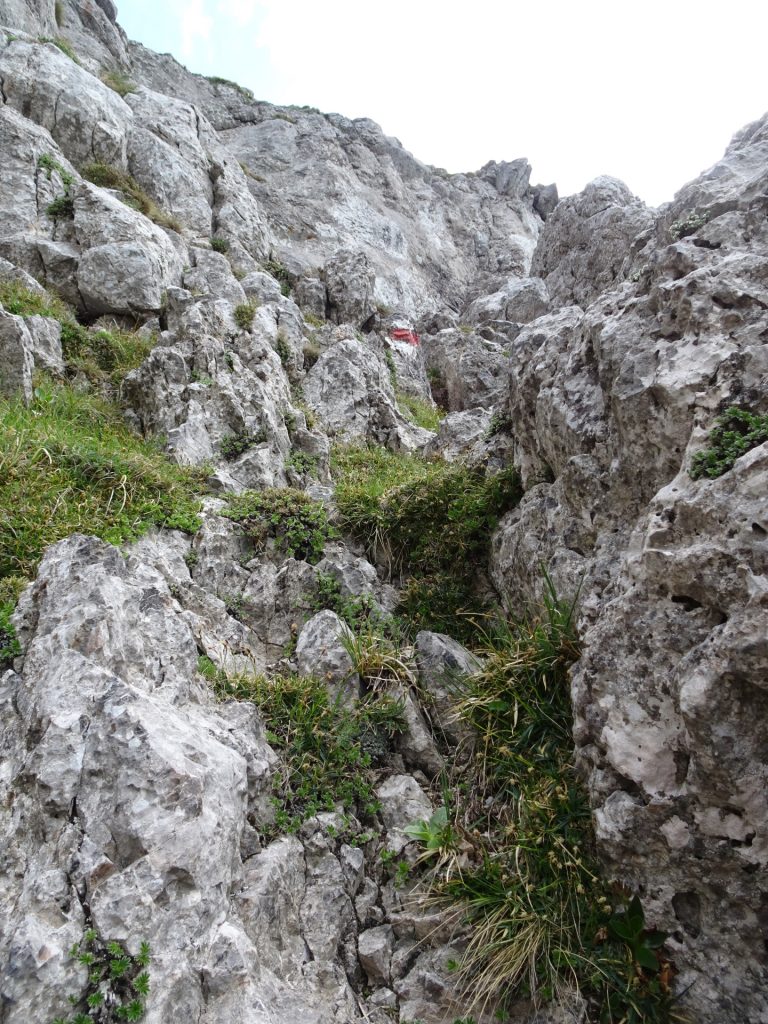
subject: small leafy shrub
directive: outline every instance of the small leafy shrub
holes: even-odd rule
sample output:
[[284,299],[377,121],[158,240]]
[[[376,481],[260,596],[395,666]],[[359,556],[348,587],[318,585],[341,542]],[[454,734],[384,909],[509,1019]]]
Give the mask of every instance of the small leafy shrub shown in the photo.
[[319,460],[318,456],[313,456],[299,450],[294,450],[285,462],[286,467],[291,467],[298,473],[302,475],[317,476],[319,464]]
[[21,649],[11,618],[14,608],[14,603],[4,602],[0,604],[0,670],[8,667],[14,659],[21,654]]
[[117,191],[125,204],[143,214],[160,226],[179,232],[182,230],[180,222],[174,217],[162,210],[147,194],[135,179],[125,172],[114,166],[101,162],[94,162],[83,167],[81,171],[82,177],[98,186]]
[[248,535],[258,545],[263,545],[268,538],[273,538],[279,550],[288,556],[315,564],[322,556],[325,543],[332,535],[325,507],[301,491],[290,488],[278,489],[267,489],[261,492],[245,491],[229,498],[227,508],[222,511],[223,515],[241,524]]
[[137,91],[135,83],[123,72],[119,70],[108,70],[101,74],[101,81],[110,88],[122,97]]
[[203,487],[203,473],[177,467],[152,443],[130,432],[117,408],[98,397],[44,380],[36,389],[33,403],[28,408],[20,399],[0,400],[0,576],[30,576],[47,546],[75,532],[94,534],[116,545],[139,537],[154,524],[194,532],[199,528],[197,492]]
[[46,214],[53,219],[65,219],[74,217],[74,200],[72,196],[65,194],[57,198],[47,205],[46,210]]
[[244,87],[233,81],[217,76],[205,76],[210,83],[214,85],[222,86],[233,89],[241,95],[243,99],[250,101],[254,101],[254,93],[249,89]]
[[46,173],[47,180],[51,180],[54,171],[58,174],[67,192],[73,183],[74,179],[72,174],[66,171],[59,161],[58,161],[50,154],[45,153],[38,158],[37,164],[38,168],[44,170]]
[[505,413],[497,411],[492,414],[485,437],[489,439],[499,434],[506,434],[511,435],[514,430],[514,425],[512,419]]
[[257,435],[244,433],[224,437],[219,444],[219,449],[223,458],[228,461],[233,461],[249,449],[266,440],[266,431],[260,431]]
[[768,440],[768,414],[758,414],[735,406],[727,409],[715,422],[709,436],[709,447],[693,456],[689,475],[695,480],[703,477],[716,478],[729,471],[739,457]]
[[81,942],[71,947],[70,956],[88,970],[87,988],[82,995],[71,997],[71,1002],[78,1011],[73,1018],[57,1018],[52,1024],[115,1024],[122,1021],[139,1021],[146,1013],[146,1001],[150,992],[150,946],[142,941],[138,955],[131,955],[120,942],[103,940],[96,930],[89,928]]
[[392,738],[404,729],[401,704],[389,697],[373,695],[348,707],[331,697],[324,681],[291,675],[270,680],[261,677],[228,677],[216,672],[213,686],[220,699],[249,700],[257,706],[267,730],[267,739],[281,755],[282,765],[273,777],[276,818],[273,834],[296,832],[303,822],[319,812],[332,810],[338,805],[360,817],[371,816],[378,810],[374,792],[376,753],[388,750]]
[[226,238],[219,236],[215,236],[210,239],[210,244],[213,251],[222,254],[228,253],[230,248],[230,243]]
[[247,331],[252,327],[253,321],[257,307],[252,301],[247,303],[239,304],[234,308],[234,318],[237,325],[240,329]]
[[708,213],[698,214],[692,211],[684,218],[679,219],[671,223],[669,230],[673,239],[679,239],[693,234],[708,222]]
[[404,416],[418,426],[434,432],[438,431],[445,413],[431,402],[414,396],[399,392],[397,396],[397,402]]

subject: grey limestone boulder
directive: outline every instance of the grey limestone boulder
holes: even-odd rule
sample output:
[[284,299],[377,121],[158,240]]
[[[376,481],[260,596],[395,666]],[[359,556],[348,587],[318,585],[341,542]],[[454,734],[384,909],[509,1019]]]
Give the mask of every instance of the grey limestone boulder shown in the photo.
[[346,339],[322,353],[308,373],[304,385],[304,392],[307,402],[317,414],[328,432],[348,441],[355,438],[373,441],[394,449],[412,450],[421,447],[431,437],[431,433],[408,422],[397,410],[388,367],[376,351],[353,339]]
[[296,647],[296,658],[300,673],[324,680],[333,694],[341,693],[345,699],[360,695],[360,679],[355,670],[354,663],[343,642],[343,638],[351,636],[351,631],[336,613],[327,609],[319,612],[306,623],[300,633]]
[[7,313],[0,307],[0,394],[7,399],[20,394],[28,403],[32,397],[32,375],[34,367],[33,344],[32,338],[23,318]]

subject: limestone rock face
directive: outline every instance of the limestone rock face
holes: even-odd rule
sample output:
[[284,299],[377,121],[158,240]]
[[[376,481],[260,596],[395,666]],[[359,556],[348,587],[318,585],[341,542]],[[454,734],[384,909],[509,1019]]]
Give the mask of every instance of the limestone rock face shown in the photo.
[[430,432],[408,422],[397,409],[388,367],[378,353],[357,340],[348,339],[338,343],[323,353],[308,373],[304,387],[305,398],[330,434],[349,440],[355,438],[368,440],[396,449],[412,450],[423,446],[432,436]]
[[764,414],[768,360],[762,338],[766,329],[764,259],[768,238],[761,220],[765,121],[738,135],[722,165],[687,187],[629,247],[629,279],[594,297],[619,266],[615,241],[633,219],[648,220],[632,201],[616,201],[591,215],[594,254],[602,245],[600,222],[606,225],[605,252],[617,254],[614,264],[588,269],[582,257],[550,263],[551,254],[571,246],[572,214],[593,209],[596,193],[561,203],[546,223],[534,268],[546,273],[552,298],[581,303],[541,317],[522,329],[510,347],[507,417],[514,425],[514,456],[528,493],[500,525],[493,542],[492,576],[511,609],[541,596],[543,580],[534,567],[544,564],[562,596],[579,595],[585,654],[574,670],[577,757],[589,781],[601,849],[609,871],[640,891],[657,925],[669,933],[697,1020],[763,1019],[765,964],[756,947],[759,897],[747,879],[765,869],[762,779],[765,768],[763,722],[765,595],[764,511],[755,502],[767,485],[764,444],[744,456],[718,480],[690,478],[691,458],[704,447],[717,414],[733,404]]
[[618,280],[630,245],[641,232],[651,227],[653,214],[621,181],[608,177],[599,177],[589,184],[583,192],[560,201],[547,220],[534,255],[531,273],[544,279],[554,306],[577,304],[584,308],[604,290]]
[[[494,472],[515,464],[526,494],[494,532],[488,573],[506,609],[517,617],[542,599],[548,577],[562,598],[577,599],[582,654],[572,673],[576,761],[588,785],[605,872],[641,895],[647,921],[665,932],[678,970],[674,989],[697,1024],[768,1023],[766,944],[766,679],[768,675],[768,444],[757,445],[717,479],[693,479],[689,471],[719,414],[733,405],[768,414],[768,116],[737,134],[721,162],[652,212],[615,179],[601,178],[560,202],[554,186],[530,186],[527,160],[490,162],[474,174],[452,174],[421,164],[372,121],[259,102],[233,83],[202,78],[124,38],[113,0],[0,0],[0,284],[59,294],[84,324],[116,322],[153,340],[151,353],[120,385],[119,405],[133,429],[162,440],[177,463],[206,468],[206,491],[197,534],[155,529],[122,551],[94,538],[71,536],[50,548],[13,616],[23,652],[0,678],[0,1019],[15,1024],[67,1015],[66,995],[83,981],[67,953],[91,924],[110,940],[149,941],[156,953],[146,1022],[351,1024],[466,1019],[470,1014],[445,965],[463,952],[445,917],[415,906],[417,891],[400,877],[420,856],[407,827],[434,814],[447,750],[474,742],[455,714],[456,691],[481,662],[452,638],[424,631],[401,649],[405,678],[389,684],[402,701],[405,730],[385,748],[372,736],[376,798],[356,820],[339,802],[281,835],[274,800],[278,761],[253,704],[220,699],[222,673],[314,673],[346,701],[364,688],[345,644],[355,608],[376,620],[397,609],[401,580],[384,580],[349,538],[330,540],[318,565],[285,555],[273,539],[261,542],[225,515],[228,494],[291,485],[333,510],[332,442],[371,443]],[[0,306],[0,397],[33,399],[33,373],[42,370],[87,389],[87,375],[65,364],[58,321],[14,313]],[[436,434],[417,427],[402,412],[404,394],[449,410]],[[519,1008],[520,1024],[578,1019],[583,1010]],[[143,198],[92,184],[93,165]],[[418,327],[420,347],[386,337],[402,322]]]

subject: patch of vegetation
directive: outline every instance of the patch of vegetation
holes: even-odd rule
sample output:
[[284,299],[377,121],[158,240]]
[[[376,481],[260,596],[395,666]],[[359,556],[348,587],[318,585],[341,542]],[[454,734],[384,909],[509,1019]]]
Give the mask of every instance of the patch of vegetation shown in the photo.
[[316,345],[312,343],[305,343],[302,350],[303,358],[303,366],[304,370],[309,370],[318,360],[321,354],[321,349]]
[[67,192],[73,183],[74,179],[73,175],[65,170],[61,163],[54,158],[51,154],[45,153],[38,158],[37,167],[45,171],[47,180],[51,180],[54,171],[58,174],[63,185]]
[[233,461],[249,449],[256,445],[264,442],[267,438],[266,431],[261,430],[256,434],[243,433],[225,436],[221,441],[219,445],[219,449],[223,458],[228,461]]
[[332,453],[332,471],[336,481],[336,501],[339,526],[361,542],[374,560],[388,565],[392,575],[409,576],[399,611],[416,629],[437,629],[462,639],[471,639],[476,629],[475,619],[487,611],[485,603],[474,591],[472,581],[487,564],[489,539],[501,515],[515,507],[522,493],[516,472],[511,468],[488,478],[479,470],[373,447],[336,445]]
[[319,467],[319,457],[310,455],[300,450],[294,450],[285,461],[286,467],[291,467],[298,473],[302,475],[317,476]]
[[128,372],[137,368],[148,357],[155,339],[115,327],[92,330],[77,325],[77,329],[62,333],[62,344],[64,356],[70,370],[76,369],[85,374],[92,383],[100,386],[106,394],[116,394],[120,384]]
[[284,370],[287,372],[293,368],[293,354],[286,334],[282,331],[278,330],[274,347],[279,357]]
[[[469,943],[457,970],[458,983],[481,1010],[525,996],[537,1003],[553,1001],[570,988],[577,987],[587,1001],[589,1021],[647,1024],[671,1020],[670,965],[661,952],[664,936],[646,929],[637,899],[622,912],[612,912],[608,888],[600,878],[587,795],[572,766],[572,723],[568,669],[579,653],[573,606],[559,602],[550,588],[541,617],[533,623],[500,623],[486,639],[483,668],[467,682],[459,713],[478,733],[472,762],[454,768],[455,778],[472,780],[470,787],[453,786],[454,804],[438,821],[417,823],[410,833],[424,845],[424,856],[440,860],[432,882],[436,898],[461,908],[471,929]],[[461,842],[471,853],[463,863],[449,854]]]
[[52,201],[46,208],[47,215],[53,219],[64,218],[70,218],[74,216],[74,200],[70,193],[73,182],[73,176],[54,158],[49,154],[43,154],[38,158],[37,167],[46,171],[47,178],[50,182],[54,171],[58,174],[64,189],[64,193]]
[[716,478],[729,471],[739,457],[768,440],[768,414],[758,414],[732,405],[719,416],[709,434],[709,447],[693,456],[689,474],[694,480],[703,477]]
[[64,20],[64,7],[63,0],[55,0],[54,11],[57,27],[61,28]]
[[13,660],[21,654],[21,649],[11,618],[15,605],[11,602],[0,602],[0,670],[9,667]]
[[67,194],[58,197],[46,206],[46,214],[53,219],[68,219],[74,217],[74,200],[72,196]]
[[215,236],[210,239],[211,250],[221,254],[225,254],[229,252],[230,246],[229,240],[221,236]]
[[277,280],[280,285],[282,294],[287,297],[291,294],[292,287],[290,275],[287,269],[281,261],[273,257],[266,261],[263,265],[263,270]]
[[316,594],[312,604],[313,611],[318,611],[326,609],[333,611],[353,630],[359,630],[362,624],[374,615],[374,608],[373,601],[368,596],[346,596],[342,594],[340,583],[336,577],[325,573],[318,573],[316,577]]
[[80,65],[81,62],[75,53],[70,41],[60,35],[56,37],[38,37],[38,43],[50,43],[55,46],[76,64]]
[[116,545],[137,538],[154,525],[195,532],[199,527],[197,494],[202,486],[206,471],[182,469],[169,461],[155,444],[131,433],[117,408],[94,395],[76,391],[63,384],[44,381],[36,388],[33,402],[28,408],[20,398],[0,401],[0,576],[30,576],[47,546],[75,532],[93,534]]
[[126,205],[142,213],[158,225],[179,232],[183,229],[180,222],[174,217],[161,209],[147,194],[135,179],[125,172],[114,166],[101,162],[86,164],[81,170],[82,177],[98,186],[120,192],[120,197]]
[[438,431],[445,413],[431,402],[402,392],[397,392],[397,403],[404,416],[418,426],[434,432]]
[[239,93],[243,98],[249,101],[254,101],[254,93],[249,89],[244,87],[233,81],[217,76],[205,76],[208,82],[212,84],[227,87],[232,89]]
[[101,81],[110,88],[122,97],[137,91],[135,83],[122,71],[113,69],[104,71],[101,76]]
[[272,119],[277,119],[285,121],[292,124],[296,124],[296,119],[289,115],[283,112],[277,112],[272,115]]
[[672,222],[669,229],[671,236],[676,240],[693,234],[706,224],[709,218],[708,213],[699,214],[692,211],[685,217]]
[[332,698],[325,683],[313,678],[290,676],[268,680],[262,677],[228,677],[216,671],[212,681],[219,699],[251,700],[257,707],[267,730],[267,739],[281,755],[281,768],[273,776],[273,801],[276,812],[272,833],[277,835],[296,832],[304,821],[322,811],[332,811],[338,807],[360,818],[371,818],[378,809],[374,789],[376,782],[375,767],[386,757],[393,737],[404,730],[401,704],[387,696],[372,695],[350,706]]
[[486,438],[489,439],[499,434],[504,434],[511,435],[513,432],[513,421],[505,412],[497,411],[492,414],[486,433]]
[[119,386],[126,374],[140,365],[151,351],[154,339],[115,327],[111,328],[89,329],[78,323],[72,309],[56,296],[46,292],[37,292],[14,280],[0,281],[0,303],[10,313],[23,316],[37,315],[57,320],[61,327],[62,353],[69,372],[79,371],[106,394],[116,394]]
[[314,564],[322,558],[325,542],[333,535],[323,503],[313,500],[302,491],[290,488],[268,489],[260,492],[248,491],[229,497],[227,506],[221,514],[241,524],[250,538],[261,548],[270,537],[275,540],[278,550],[288,556]]
[[234,310],[234,318],[237,325],[240,329],[247,331],[251,329],[257,306],[254,302],[247,302],[236,306]]
[[103,940],[95,929],[89,929],[80,943],[76,943],[70,951],[70,957],[88,970],[88,980],[85,992],[69,998],[77,1012],[72,1018],[57,1018],[52,1024],[114,1024],[118,1022],[140,1020],[146,1012],[146,1001],[150,992],[150,948],[147,942],[141,942],[139,953],[134,956],[119,942]]
[[319,329],[325,325],[325,320],[322,318],[310,312],[303,313],[304,320],[311,328]]

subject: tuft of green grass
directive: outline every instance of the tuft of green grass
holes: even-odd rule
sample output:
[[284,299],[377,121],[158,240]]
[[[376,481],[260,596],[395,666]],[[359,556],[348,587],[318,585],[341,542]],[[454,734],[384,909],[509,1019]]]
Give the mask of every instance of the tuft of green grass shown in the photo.
[[219,698],[251,701],[257,706],[267,731],[267,739],[281,756],[281,766],[273,777],[273,803],[276,810],[275,823],[270,833],[274,835],[295,832],[305,820],[322,811],[331,811],[338,807],[361,818],[372,817],[378,808],[375,797],[376,769],[390,752],[392,739],[405,729],[401,703],[388,696],[374,694],[349,706],[331,697],[325,682],[310,677],[284,676],[269,680],[263,677],[230,677],[205,665],[205,672]]
[[226,254],[230,248],[230,244],[228,240],[221,236],[213,236],[210,240],[210,244],[213,251],[222,254]]
[[[458,709],[477,736],[472,761],[453,766],[454,777],[471,780],[470,786],[453,787],[458,799],[451,823],[454,846],[460,836],[473,853],[433,878],[434,899],[453,906],[471,929],[469,942],[456,974],[460,986],[480,1011],[525,997],[537,1004],[551,1002],[576,987],[588,1002],[590,1021],[642,1024],[670,1022],[672,1002],[668,984],[670,967],[661,950],[664,937],[646,928],[637,901],[630,904],[631,918],[612,910],[609,887],[600,877],[587,794],[572,765],[572,720],[568,671],[579,652],[573,606],[558,600],[551,586],[540,617],[532,622],[501,622],[486,636],[482,669],[467,681]],[[416,827],[411,833],[425,844]]]
[[467,640],[475,634],[474,620],[487,611],[484,600],[474,592],[472,581],[487,566],[489,539],[501,515],[515,507],[522,493],[517,474],[512,468],[489,478],[480,470],[374,447],[335,445],[332,454],[332,470],[336,483],[335,497],[339,527],[361,542],[373,559],[388,566],[391,574],[406,578],[399,612],[417,629],[436,629]]
[[103,72],[101,76],[101,81],[110,88],[122,97],[137,91],[135,83],[122,71],[115,69],[111,69]]
[[54,45],[75,63],[79,65],[81,63],[74,51],[71,42],[64,37],[60,36],[54,37],[41,37],[37,38],[39,43],[50,43]]
[[264,490],[260,492],[248,491],[229,497],[227,506],[221,514],[241,524],[250,538],[259,546],[263,546],[269,538],[273,538],[278,549],[288,556],[314,564],[322,558],[325,542],[333,535],[323,503],[313,500],[302,491],[290,488]]
[[257,306],[254,302],[247,302],[236,306],[234,310],[234,318],[237,325],[242,330],[247,331],[251,329]]
[[20,399],[0,402],[0,577],[30,577],[47,546],[75,532],[93,534],[116,545],[136,538],[155,525],[195,532],[199,526],[197,494],[203,485],[203,473],[180,468],[168,460],[154,443],[139,438],[128,429],[118,409],[94,395],[76,391],[63,384],[44,381],[36,388],[33,403],[27,408]]
[[438,431],[445,413],[433,403],[415,396],[406,394],[402,392],[397,392],[397,403],[404,416],[418,426],[434,432]]
[[128,206],[140,212],[160,226],[180,233],[183,227],[176,218],[161,209],[147,194],[135,179],[125,172],[114,166],[101,162],[86,164],[81,170],[82,177],[98,186],[114,190],[120,193],[121,200]]
[[0,304],[10,313],[23,316],[39,315],[57,320],[61,327],[62,352],[69,371],[80,371],[92,382],[108,393],[115,394],[125,375],[140,365],[151,351],[153,341],[136,333],[117,328],[92,330],[79,324],[72,309],[58,297],[46,292],[34,292],[16,280],[0,281]]
[[758,414],[732,405],[718,418],[709,435],[709,447],[693,456],[689,474],[694,480],[703,477],[717,478],[730,470],[738,458],[754,448],[768,441],[768,414]]

